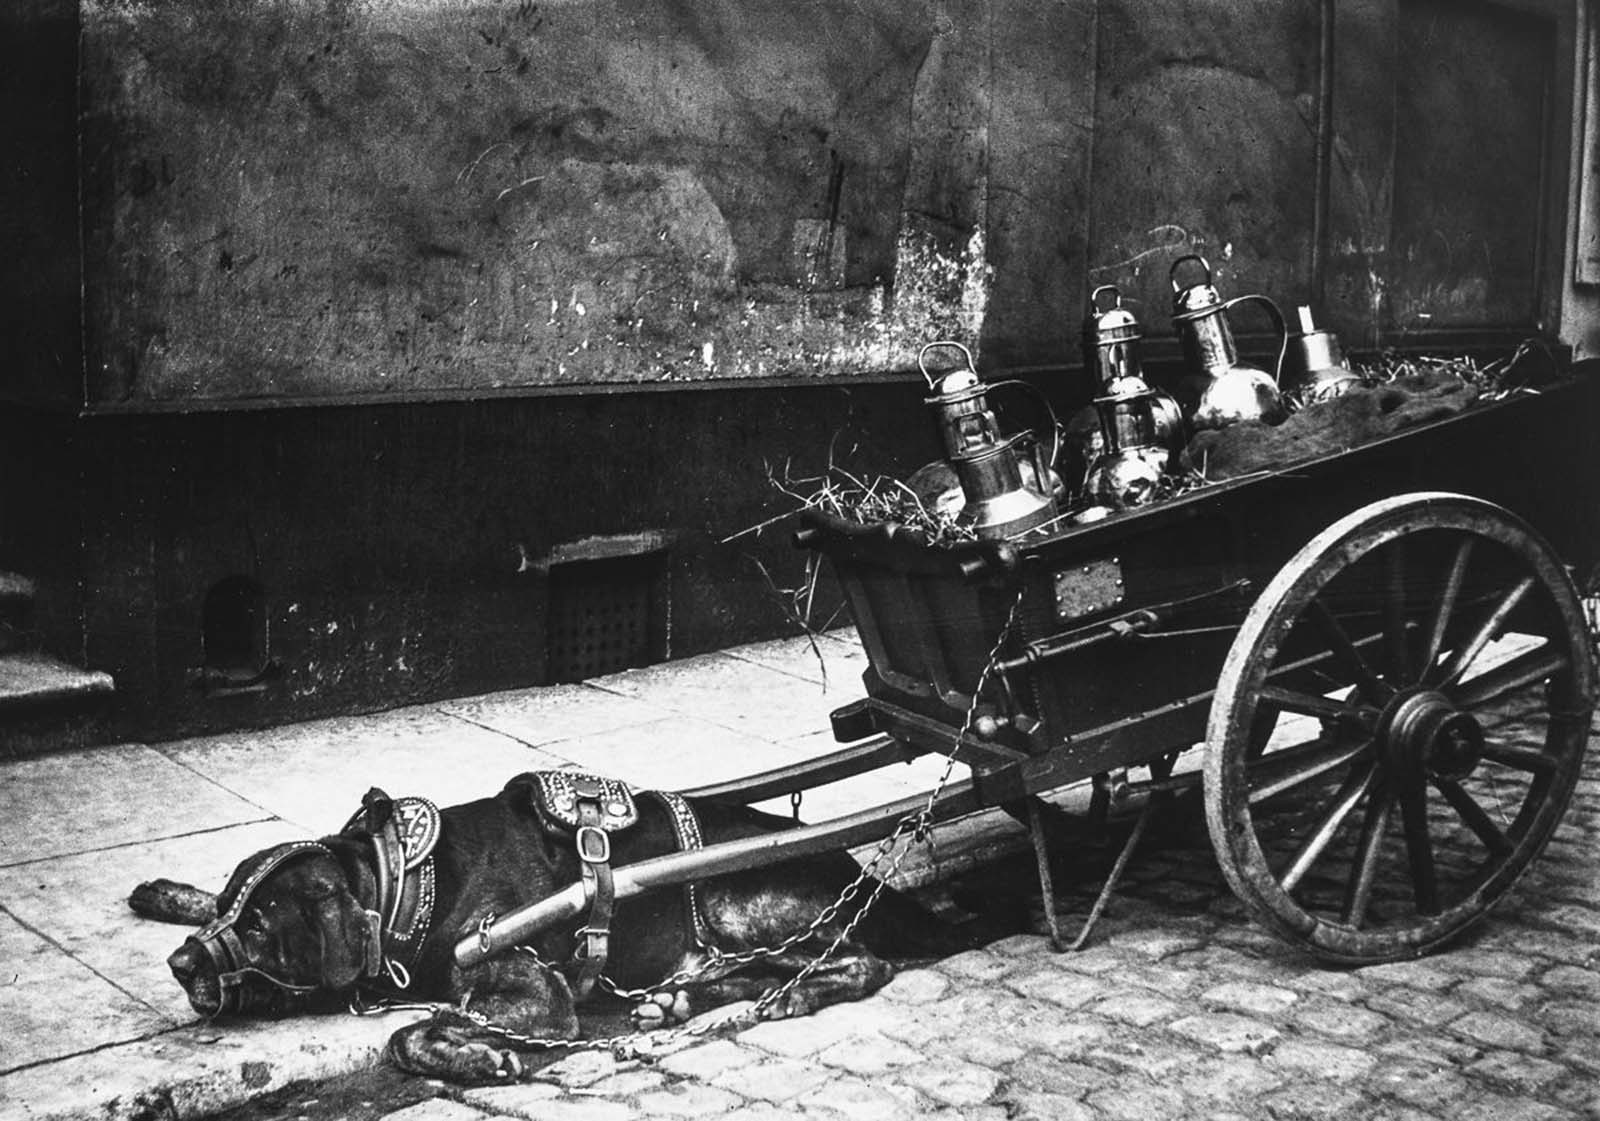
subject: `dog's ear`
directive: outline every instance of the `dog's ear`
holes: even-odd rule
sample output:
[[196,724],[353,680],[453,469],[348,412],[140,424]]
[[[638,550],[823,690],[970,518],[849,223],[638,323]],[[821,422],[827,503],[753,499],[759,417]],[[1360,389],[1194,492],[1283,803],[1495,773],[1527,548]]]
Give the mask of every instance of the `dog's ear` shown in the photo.
[[370,944],[374,932],[368,914],[363,911],[341,876],[317,874],[306,885],[305,901],[313,914],[320,943],[319,963],[322,987],[336,991],[347,989],[363,976],[371,953]]

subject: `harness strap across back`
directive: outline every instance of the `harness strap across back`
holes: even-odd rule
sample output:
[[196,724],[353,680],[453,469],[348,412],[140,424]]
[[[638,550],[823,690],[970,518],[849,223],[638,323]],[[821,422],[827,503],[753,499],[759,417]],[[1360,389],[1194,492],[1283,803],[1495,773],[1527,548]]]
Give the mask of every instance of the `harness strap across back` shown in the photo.
[[574,996],[581,1001],[591,992],[603,969],[609,953],[609,935],[614,903],[614,884],[610,861],[610,837],[604,825],[607,819],[607,806],[601,801],[607,793],[604,784],[587,775],[574,775],[572,779],[577,823],[574,838],[588,910],[587,922],[579,931],[578,972],[574,985]]
[[[568,770],[533,772],[516,780],[528,783],[534,808],[546,831],[561,837],[570,833],[579,862],[588,917],[579,929],[575,957],[577,972],[573,982],[574,996],[581,1000],[593,989],[606,963],[614,904],[613,872],[611,866],[611,834],[626,830],[640,819],[634,791],[620,780]],[[687,800],[674,792],[643,792],[665,806],[679,848],[688,851],[704,847],[697,815]],[[710,930],[699,903],[693,882],[683,888],[695,944],[707,950],[712,947]]]

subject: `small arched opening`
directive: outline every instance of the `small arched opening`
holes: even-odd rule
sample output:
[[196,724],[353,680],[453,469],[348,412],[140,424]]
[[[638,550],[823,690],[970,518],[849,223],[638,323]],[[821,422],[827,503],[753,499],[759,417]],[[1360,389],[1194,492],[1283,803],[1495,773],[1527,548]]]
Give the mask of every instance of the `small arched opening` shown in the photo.
[[257,581],[244,575],[230,575],[217,582],[206,593],[202,608],[202,634],[203,654],[202,683],[208,690],[233,690],[262,686],[271,673],[264,587]]

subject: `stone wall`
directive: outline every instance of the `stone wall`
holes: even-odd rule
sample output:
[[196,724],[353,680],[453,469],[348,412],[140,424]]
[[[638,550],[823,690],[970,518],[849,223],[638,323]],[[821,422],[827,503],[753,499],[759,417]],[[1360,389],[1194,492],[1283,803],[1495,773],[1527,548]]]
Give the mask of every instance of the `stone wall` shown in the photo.
[[558,386],[911,374],[922,342],[952,336],[981,347],[990,366],[1069,364],[1089,287],[1118,283],[1155,333],[1167,330],[1169,264],[1185,251],[1205,254],[1224,293],[1262,292],[1284,305],[1314,302],[1351,341],[1374,344],[1445,328],[1535,329],[1559,298],[1562,77],[1571,78],[1571,5],[1368,0],[1325,8],[1312,0],[1106,0],[1090,5],[1027,0],[561,0],[84,1],[81,54],[87,391],[93,405],[370,398]]

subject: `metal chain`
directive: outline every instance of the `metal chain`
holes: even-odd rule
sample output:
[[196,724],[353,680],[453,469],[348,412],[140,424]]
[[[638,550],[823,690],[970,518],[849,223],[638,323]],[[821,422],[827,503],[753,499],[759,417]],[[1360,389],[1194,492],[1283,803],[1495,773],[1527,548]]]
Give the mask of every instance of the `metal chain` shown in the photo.
[[852,934],[885,889],[912,847],[899,844],[907,832],[911,832],[913,843],[925,839],[931,831],[934,804],[952,776],[962,744],[972,728],[984,689],[1000,658],[1000,652],[1014,625],[1025,593],[1025,586],[1018,590],[973,691],[962,726],[947,757],[945,768],[921,809],[901,819],[893,833],[880,843],[876,852],[852,885],[856,889],[878,865],[890,849],[898,847],[885,876],[878,878],[867,899],[825,950],[782,985],[772,988],[758,1000],[750,1011],[750,1017],[758,1021],[764,1018],[774,1005],[825,963]]
[[[1025,592],[1021,587],[1013,601],[973,691],[963,723],[947,756],[946,766],[921,808],[902,817],[849,884],[803,928],[772,946],[762,946],[731,953],[706,945],[704,959],[646,987],[625,990],[602,974],[597,983],[605,991],[621,999],[639,1001],[717,972],[729,972],[752,962],[781,955],[814,936],[859,895],[869,878],[875,881],[864,901],[829,944],[787,981],[768,990],[745,1011],[660,1032],[639,1031],[598,1039],[551,1039],[521,1034],[461,1005],[389,1001],[369,1006],[353,1000],[349,1011],[362,1016],[393,1010],[425,1010],[437,1015],[447,1011],[467,1017],[485,1031],[519,1047],[532,1050],[610,1051],[621,1057],[643,1053],[636,1044],[647,1038],[658,1044],[742,1024],[755,1024],[766,1018],[775,1005],[833,957],[868,914],[916,843],[930,840],[935,803],[953,775],[963,741],[971,731],[985,687],[998,664],[1002,648],[1014,626]],[[515,949],[546,965],[532,947],[520,946]],[[480,926],[492,923],[494,915],[486,915]],[[876,873],[887,859],[888,865],[882,876]],[[909,833],[911,844],[903,844]]]
[[[901,843],[910,832],[912,844],[928,840],[932,823],[932,807],[952,777],[961,744],[971,730],[984,689],[999,660],[999,654],[1014,625],[1024,592],[1020,588],[985,663],[945,768],[922,808],[900,819],[892,833],[883,839],[853,881],[806,926],[774,946],[755,947],[732,954],[708,945],[705,959],[647,987],[623,990],[603,976],[599,983],[607,992],[624,999],[641,1000],[717,971],[729,972],[743,965],[780,955],[813,937],[821,928],[832,922],[843,908],[859,896],[867,881],[875,877],[875,884],[859,909],[825,950],[785,984],[763,995],[751,1012],[763,1013],[828,960],[857,928],[912,849]],[[893,851],[893,856],[883,876],[876,872]]]

